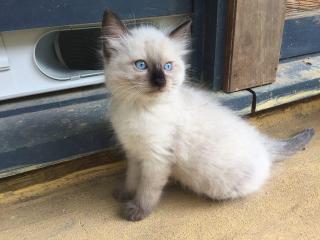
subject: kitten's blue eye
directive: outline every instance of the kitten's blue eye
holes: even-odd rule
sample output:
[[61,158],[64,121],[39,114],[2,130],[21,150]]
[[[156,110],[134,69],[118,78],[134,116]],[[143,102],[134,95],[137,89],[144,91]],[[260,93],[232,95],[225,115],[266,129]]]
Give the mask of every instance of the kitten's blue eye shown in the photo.
[[164,70],[169,71],[171,71],[173,67],[173,66],[172,62],[167,62],[169,63],[164,64]]
[[138,60],[134,62],[135,67],[139,70],[143,70],[147,69],[147,65],[145,61],[143,60]]

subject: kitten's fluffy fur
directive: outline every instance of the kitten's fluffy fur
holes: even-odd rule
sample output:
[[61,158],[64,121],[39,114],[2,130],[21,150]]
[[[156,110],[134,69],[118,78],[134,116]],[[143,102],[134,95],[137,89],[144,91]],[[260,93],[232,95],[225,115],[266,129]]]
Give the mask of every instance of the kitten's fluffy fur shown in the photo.
[[[105,12],[102,26],[104,52],[106,63],[106,85],[111,94],[110,116],[112,124],[118,138],[126,152],[128,159],[127,177],[123,188],[118,190],[115,195],[118,199],[127,201],[123,213],[126,218],[134,221],[142,219],[152,211],[158,202],[163,188],[171,176],[195,192],[213,199],[230,199],[244,196],[258,190],[269,176],[271,164],[279,154],[288,155],[302,148],[310,139],[313,134],[313,129],[307,129],[289,141],[275,141],[264,136],[226,108],[221,106],[206,93],[183,85],[185,77],[185,67],[184,58],[187,52],[187,37],[191,23],[186,22],[170,33],[165,33],[153,27],[141,27],[128,30],[112,12]],[[140,59],[145,60],[148,66],[147,70],[137,70],[133,63]],[[173,71],[166,71],[161,67],[168,62],[173,62]],[[156,77],[166,83],[160,86],[154,83]]]

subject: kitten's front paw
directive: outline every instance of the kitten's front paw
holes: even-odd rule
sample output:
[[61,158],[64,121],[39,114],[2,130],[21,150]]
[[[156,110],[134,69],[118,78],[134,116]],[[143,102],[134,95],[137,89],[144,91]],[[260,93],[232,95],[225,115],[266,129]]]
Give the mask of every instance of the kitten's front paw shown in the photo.
[[124,206],[123,213],[123,217],[128,220],[131,221],[139,221],[143,219],[147,216],[148,216],[150,212],[140,207],[138,204],[133,201],[128,201]]
[[124,189],[124,187],[120,187],[116,188],[113,192],[113,196],[117,201],[124,202],[131,200],[134,198],[134,194],[129,192]]

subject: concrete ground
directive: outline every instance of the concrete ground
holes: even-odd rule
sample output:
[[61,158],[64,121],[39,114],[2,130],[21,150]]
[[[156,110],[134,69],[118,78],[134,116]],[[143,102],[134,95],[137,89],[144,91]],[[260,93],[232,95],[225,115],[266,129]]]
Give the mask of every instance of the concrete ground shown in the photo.
[[[313,127],[317,130],[315,137],[305,150],[285,161],[276,164],[273,169],[271,178],[261,191],[244,199],[224,202],[213,202],[195,195],[177,186],[168,187],[165,191],[158,207],[151,216],[140,222],[128,222],[120,218],[118,214],[120,206],[111,196],[112,189],[123,178],[123,174],[115,174],[107,176],[104,171],[88,172],[83,175],[77,174],[26,189],[22,189],[12,194],[17,197],[10,202],[3,198],[0,207],[0,240],[41,239],[113,239],[117,240],[132,239],[243,239],[286,239],[290,240],[301,239],[320,239],[320,99],[316,101],[299,104],[284,110],[279,110],[252,118],[249,120],[265,133],[279,137],[286,137],[306,127]],[[82,177],[85,175],[93,177]]]

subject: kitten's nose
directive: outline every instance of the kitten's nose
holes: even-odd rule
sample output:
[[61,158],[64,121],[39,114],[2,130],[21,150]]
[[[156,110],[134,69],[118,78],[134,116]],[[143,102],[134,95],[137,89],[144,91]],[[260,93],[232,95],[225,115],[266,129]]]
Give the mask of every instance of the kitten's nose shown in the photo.
[[152,73],[150,77],[150,81],[152,85],[152,86],[157,87],[160,89],[166,86],[166,81],[164,73],[161,67],[161,65],[156,65],[152,72]]
[[166,81],[164,77],[162,78],[157,78],[153,79],[152,84],[157,87],[162,88],[166,85]]

